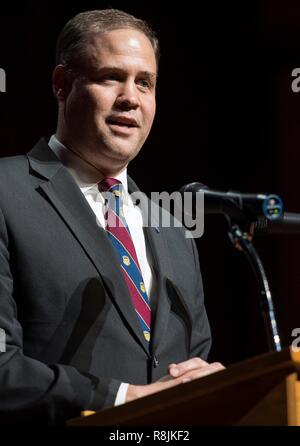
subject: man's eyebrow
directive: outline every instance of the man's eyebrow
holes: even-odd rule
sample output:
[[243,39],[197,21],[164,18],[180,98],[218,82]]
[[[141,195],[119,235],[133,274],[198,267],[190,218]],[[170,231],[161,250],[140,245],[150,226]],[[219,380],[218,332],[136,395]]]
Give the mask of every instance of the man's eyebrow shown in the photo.
[[156,80],[158,76],[157,73],[147,71],[143,71],[139,73],[142,75],[148,77],[154,80]]
[[[98,67],[93,70],[99,74],[102,74],[108,72],[114,72],[118,73],[123,74],[127,72],[127,70],[122,68],[122,67],[117,66],[109,65],[110,66]],[[154,82],[157,78],[157,73],[148,71],[146,70],[142,70],[144,71],[139,71],[138,74],[139,75],[147,77],[153,80]]]

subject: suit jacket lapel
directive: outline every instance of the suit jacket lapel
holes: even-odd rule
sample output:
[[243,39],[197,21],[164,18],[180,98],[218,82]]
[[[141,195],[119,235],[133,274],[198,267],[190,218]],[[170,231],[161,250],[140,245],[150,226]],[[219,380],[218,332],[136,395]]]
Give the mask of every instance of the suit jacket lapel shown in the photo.
[[166,282],[168,279],[168,275],[166,262],[167,262],[165,254],[166,248],[162,233],[157,233],[155,229],[151,227],[145,228],[145,233],[155,261],[155,267],[157,280],[156,297],[156,306],[153,324],[151,329],[152,335],[152,353],[155,354],[157,353],[160,341],[162,341],[167,334],[168,319],[169,319],[171,305],[167,293]]
[[147,353],[149,352],[148,346],[145,340],[133,306],[132,300],[125,282],[123,278],[118,258],[106,234],[105,230],[99,227],[96,222],[95,216],[80,190],[71,176],[48,146],[46,140],[41,139],[37,145],[28,153],[29,162],[32,170],[49,181],[41,182],[37,191],[43,195],[50,201],[82,247],[92,262],[102,278],[110,296],[116,303],[126,320],[134,337]]
[[[167,328],[171,305],[168,297],[166,283],[172,277],[171,270],[172,272],[171,266],[169,261],[168,250],[164,234],[165,228],[161,228],[159,222],[159,214],[156,205],[152,203],[152,207],[151,208],[154,212],[150,215],[149,209],[150,205],[150,200],[148,199],[145,204],[141,201],[141,210],[144,215],[148,215],[148,221],[144,228],[144,232],[148,247],[150,247],[154,263],[154,268],[156,275],[157,284],[155,292],[156,307],[154,313],[154,318],[151,329],[151,350],[152,354],[156,354],[158,351],[160,341],[168,334],[166,332]],[[130,177],[128,177],[128,188],[130,193],[139,191],[138,187]],[[144,209],[145,205],[149,208]]]

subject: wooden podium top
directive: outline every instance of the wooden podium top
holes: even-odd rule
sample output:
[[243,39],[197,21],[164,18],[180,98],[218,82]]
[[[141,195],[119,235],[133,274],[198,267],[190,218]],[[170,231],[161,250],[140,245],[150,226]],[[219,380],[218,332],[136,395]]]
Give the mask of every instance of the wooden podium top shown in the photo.
[[68,426],[167,426],[232,425],[243,424],[243,419],[247,421],[247,414],[251,414],[251,420],[259,420],[268,419],[278,425],[287,425],[287,410],[286,377],[293,374],[300,372],[300,352],[293,352],[291,348],[287,348],[279,352],[273,352],[258,356],[230,366],[226,369],[207,376],[116,407],[103,410],[91,415],[67,421]]

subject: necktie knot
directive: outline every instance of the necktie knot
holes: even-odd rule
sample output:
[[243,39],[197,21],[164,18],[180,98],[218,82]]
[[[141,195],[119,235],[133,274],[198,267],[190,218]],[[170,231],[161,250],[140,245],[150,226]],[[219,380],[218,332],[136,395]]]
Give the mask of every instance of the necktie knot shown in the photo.
[[114,178],[105,178],[98,184],[99,190],[102,192],[110,192],[118,196],[121,194],[122,190],[122,183],[118,180]]
[[120,216],[120,210],[123,206],[121,197],[122,193],[122,189],[123,185],[120,181],[114,178],[105,178],[97,185],[100,191],[104,197],[106,205],[115,210],[116,214]]

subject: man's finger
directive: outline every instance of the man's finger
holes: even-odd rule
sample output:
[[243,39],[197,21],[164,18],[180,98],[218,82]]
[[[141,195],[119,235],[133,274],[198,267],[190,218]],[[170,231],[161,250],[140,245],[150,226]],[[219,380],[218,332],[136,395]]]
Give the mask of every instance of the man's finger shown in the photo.
[[220,363],[215,362],[217,363],[212,363],[207,365],[207,366],[189,371],[184,374],[184,375],[180,377],[182,383],[183,383],[200,378],[214,373],[225,369],[225,367]]
[[188,372],[189,371],[197,369],[204,367],[208,365],[208,363],[200,358],[196,357],[195,357],[181,363],[175,364],[170,364],[169,367],[169,373],[171,376],[175,378],[180,376]]

